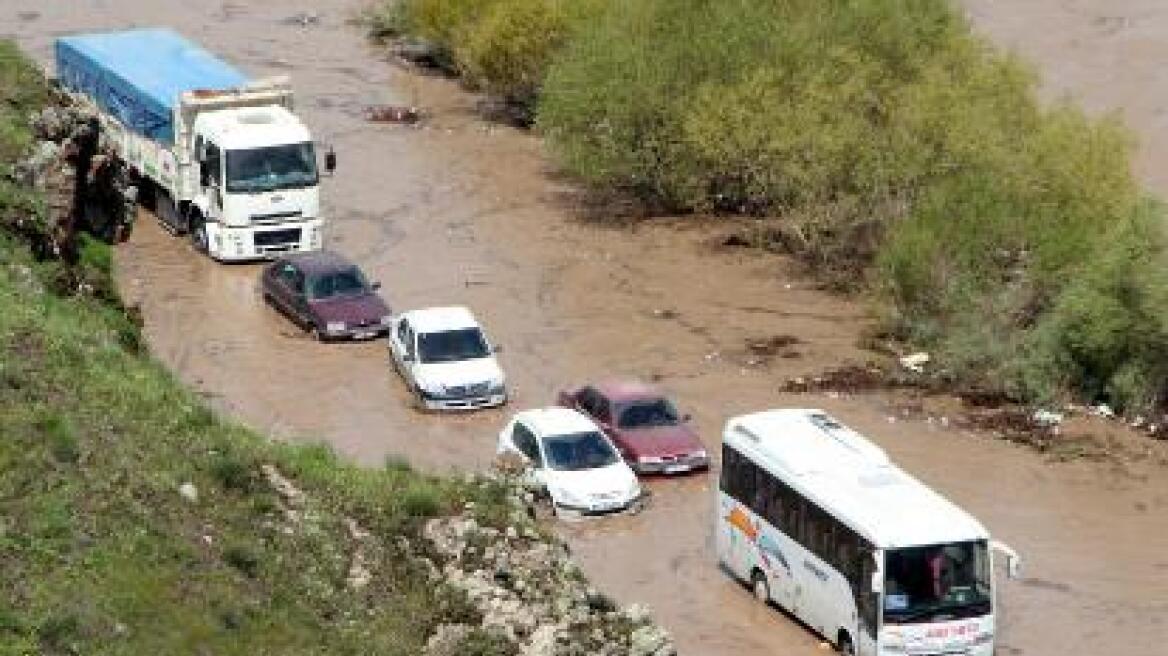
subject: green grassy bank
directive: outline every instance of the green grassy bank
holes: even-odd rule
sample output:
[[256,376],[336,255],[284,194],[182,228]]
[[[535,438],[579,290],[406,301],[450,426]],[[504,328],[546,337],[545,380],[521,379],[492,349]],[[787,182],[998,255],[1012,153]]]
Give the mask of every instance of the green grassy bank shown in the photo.
[[[425,476],[399,464],[371,471],[340,463],[326,448],[277,445],[215,414],[143,351],[138,328],[124,309],[89,286],[60,286],[61,277],[77,280],[71,269],[84,266],[90,279],[109,281],[109,251],[105,245],[89,240],[77,265],[35,260],[17,224],[43,210],[37,195],[6,176],[12,162],[30,147],[27,115],[46,100],[42,80],[11,44],[0,42],[0,176],[0,316],[0,590],[0,654],[418,654],[437,623],[465,621],[477,625],[476,612],[463,595],[429,579],[417,556],[425,551],[419,529],[424,519],[453,511],[472,499],[482,520],[499,526],[504,511],[502,491],[491,486]],[[263,472],[271,465],[303,493],[290,498]],[[463,653],[484,654],[492,642],[473,632]],[[358,549],[368,582],[353,584],[351,568]],[[370,533],[355,538],[349,520]]]
[[1130,171],[1131,135],[1116,121],[1091,119],[1070,105],[1043,106],[1035,99],[1036,78],[1027,67],[974,36],[961,13],[948,0],[642,0],[392,0],[369,14],[375,35],[410,34],[427,39],[474,86],[529,108],[551,151],[565,169],[596,190],[621,192],[665,211],[745,214],[759,219],[749,237],[760,246],[797,254],[832,282],[870,293],[884,333],[935,356],[932,373],[968,390],[1035,403],[1106,402],[1133,415],[1164,411],[1168,385],[1168,281],[1163,208],[1140,190]]

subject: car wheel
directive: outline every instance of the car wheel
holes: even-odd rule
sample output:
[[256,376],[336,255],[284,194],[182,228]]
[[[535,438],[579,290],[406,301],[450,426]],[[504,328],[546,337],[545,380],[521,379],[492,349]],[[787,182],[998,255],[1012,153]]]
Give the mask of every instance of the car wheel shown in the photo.
[[762,571],[756,569],[752,574],[752,591],[754,596],[760,603],[769,604],[771,600],[769,585],[765,576]]
[[841,654],[848,656],[855,656],[855,648],[850,638],[846,632],[841,631],[838,642],[837,651]]

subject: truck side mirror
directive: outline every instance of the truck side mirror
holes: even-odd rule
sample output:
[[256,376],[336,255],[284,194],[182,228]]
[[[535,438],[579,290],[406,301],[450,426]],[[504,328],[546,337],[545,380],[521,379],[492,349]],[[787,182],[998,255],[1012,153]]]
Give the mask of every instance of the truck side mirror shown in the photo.
[[330,145],[325,155],[325,167],[327,172],[330,176],[334,173],[337,166],[337,157],[334,148]]

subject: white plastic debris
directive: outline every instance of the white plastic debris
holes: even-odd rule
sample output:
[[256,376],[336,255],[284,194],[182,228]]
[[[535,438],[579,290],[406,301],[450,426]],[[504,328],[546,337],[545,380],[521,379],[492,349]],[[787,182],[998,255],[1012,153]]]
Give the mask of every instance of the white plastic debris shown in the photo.
[[195,485],[189,482],[185,482],[179,486],[178,491],[183,498],[192,503],[196,503],[198,500],[198,491]]
[[915,373],[922,373],[926,364],[930,361],[930,355],[925,352],[918,352],[904,356],[899,359],[900,364],[905,368]]
[[1039,409],[1032,414],[1032,420],[1037,424],[1043,426],[1056,426],[1064,420],[1064,415],[1060,413],[1044,409]]
[[1091,408],[1091,413],[1097,416],[1110,419],[1116,417],[1114,410],[1106,404],[1099,404]]

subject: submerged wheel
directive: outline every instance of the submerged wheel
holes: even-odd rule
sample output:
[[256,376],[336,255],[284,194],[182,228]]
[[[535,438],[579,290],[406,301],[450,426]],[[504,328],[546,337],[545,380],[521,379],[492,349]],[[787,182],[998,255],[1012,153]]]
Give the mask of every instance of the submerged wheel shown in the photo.
[[209,242],[206,227],[206,223],[202,216],[196,214],[191,217],[189,230],[190,240],[195,250],[200,253],[207,254],[209,250]]
[[769,604],[771,600],[768,581],[762,571],[756,569],[752,574],[751,585],[754,596],[760,603]]

